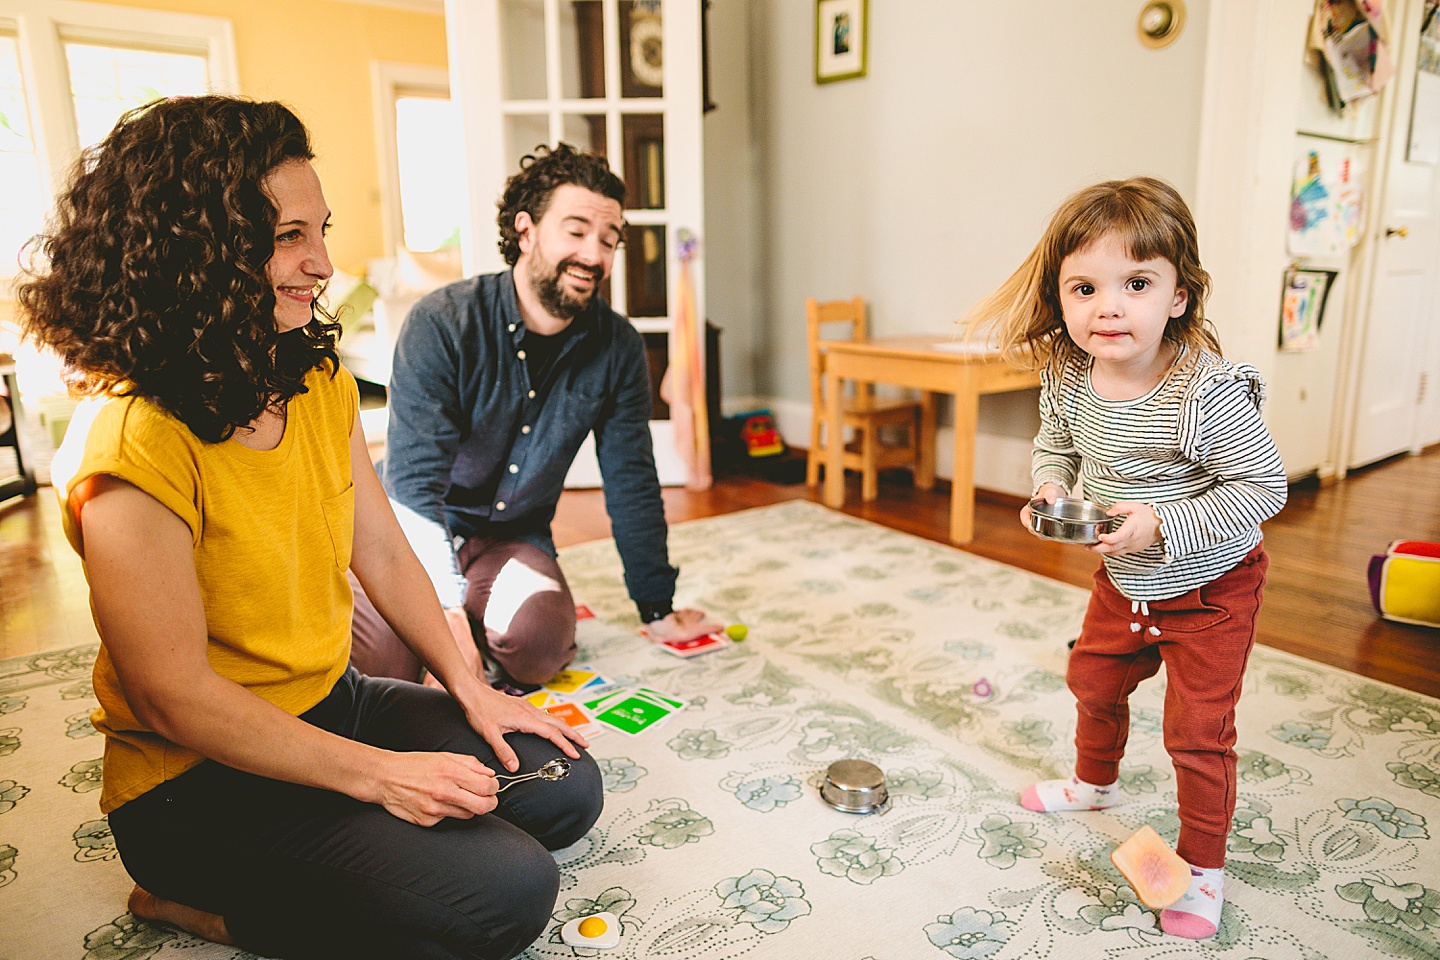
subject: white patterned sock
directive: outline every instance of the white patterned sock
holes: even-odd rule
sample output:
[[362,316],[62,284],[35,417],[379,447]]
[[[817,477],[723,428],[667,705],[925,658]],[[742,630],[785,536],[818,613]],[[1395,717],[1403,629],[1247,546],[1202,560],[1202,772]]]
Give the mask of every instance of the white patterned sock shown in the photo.
[[1088,783],[1073,777],[1066,779],[1042,781],[1031,786],[1022,794],[1021,803],[1026,809],[1038,812],[1054,812],[1100,810],[1111,806],[1118,801],[1117,782],[1102,786]]
[[1191,881],[1186,893],[1176,902],[1162,912],[1160,920],[1162,929],[1169,934],[1192,939],[1203,939],[1213,936],[1218,931],[1223,905],[1224,868],[1201,869],[1191,866]]

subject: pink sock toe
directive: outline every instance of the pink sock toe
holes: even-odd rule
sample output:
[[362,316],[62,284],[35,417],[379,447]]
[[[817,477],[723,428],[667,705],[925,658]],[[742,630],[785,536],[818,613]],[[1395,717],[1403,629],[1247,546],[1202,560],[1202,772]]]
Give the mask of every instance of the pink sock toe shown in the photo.
[[1216,926],[1198,915],[1166,908],[1161,914],[1160,920],[1162,931],[1172,935],[1192,939],[1205,939],[1213,936],[1217,930]]
[[1021,804],[1025,809],[1037,812],[1046,812],[1043,804],[1040,799],[1035,785],[1032,784],[1023,792],[1020,800]]

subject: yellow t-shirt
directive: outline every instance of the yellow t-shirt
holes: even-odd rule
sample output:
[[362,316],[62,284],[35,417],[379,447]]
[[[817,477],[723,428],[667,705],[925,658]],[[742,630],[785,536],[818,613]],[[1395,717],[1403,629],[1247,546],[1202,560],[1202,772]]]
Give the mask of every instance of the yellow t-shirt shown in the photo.
[[[353,596],[346,577],[353,539],[354,507],[349,441],[358,411],[357,387],[348,372],[317,369],[306,376],[308,391],[290,400],[284,436],[276,449],[252,450],[233,439],[215,445],[200,440],[180,421],[146,399],[120,398],[87,401],[76,414],[52,470],[68,539],[84,559],[81,530],[69,502],[69,492],[88,477],[103,474],[125,480],[160,501],[189,526],[209,637],[207,656],[214,670],[297,717],[324,698],[348,665]],[[102,629],[101,649],[94,668],[94,686],[99,705],[91,720],[105,738],[101,808],[106,813],[198,764],[203,757],[164,739],[137,719],[126,700],[106,648]]]

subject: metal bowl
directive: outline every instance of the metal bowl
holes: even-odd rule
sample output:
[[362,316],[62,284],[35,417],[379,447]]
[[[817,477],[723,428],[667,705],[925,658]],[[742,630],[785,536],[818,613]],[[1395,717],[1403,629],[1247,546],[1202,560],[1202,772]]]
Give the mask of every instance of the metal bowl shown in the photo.
[[1103,507],[1090,501],[1061,497],[1051,504],[1040,498],[1030,501],[1032,530],[1042,538],[1061,542],[1085,545],[1098,543],[1100,534],[1110,532],[1115,522],[1124,519],[1108,517]]
[[832,807],[843,812],[859,814],[884,813],[890,806],[883,773],[878,766],[862,760],[847,759],[836,761],[828,767],[820,789],[821,798]]

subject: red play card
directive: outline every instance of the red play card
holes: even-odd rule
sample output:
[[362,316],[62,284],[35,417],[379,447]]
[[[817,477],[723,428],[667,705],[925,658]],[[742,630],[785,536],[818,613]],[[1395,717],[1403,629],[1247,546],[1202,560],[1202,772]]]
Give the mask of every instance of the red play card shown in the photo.
[[575,608],[577,621],[593,619],[597,616],[594,613],[588,606],[581,604],[577,604]]
[[698,655],[727,645],[728,641],[718,634],[711,634],[684,640],[673,640],[661,642],[656,644],[660,649],[679,657],[686,658]]

